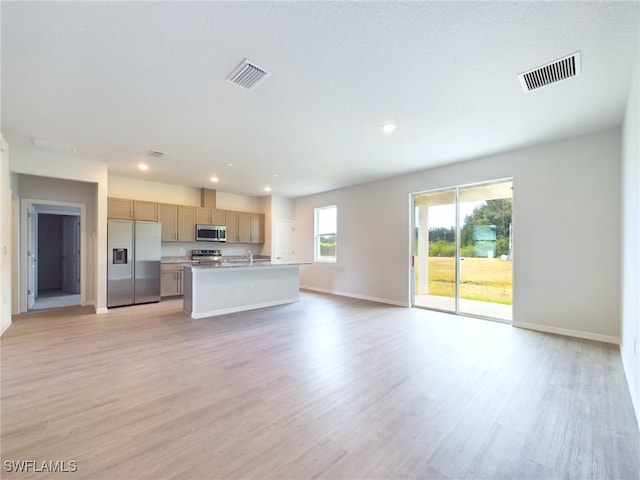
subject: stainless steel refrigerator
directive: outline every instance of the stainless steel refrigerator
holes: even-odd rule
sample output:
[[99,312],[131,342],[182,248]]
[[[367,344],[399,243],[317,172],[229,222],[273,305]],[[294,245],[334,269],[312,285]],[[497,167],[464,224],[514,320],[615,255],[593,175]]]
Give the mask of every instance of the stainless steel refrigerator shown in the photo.
[[107,307],[113,307],[143,303],[158,302],[160,298],[161,227],[160,223],[110,219],[108,223],[108,258]]

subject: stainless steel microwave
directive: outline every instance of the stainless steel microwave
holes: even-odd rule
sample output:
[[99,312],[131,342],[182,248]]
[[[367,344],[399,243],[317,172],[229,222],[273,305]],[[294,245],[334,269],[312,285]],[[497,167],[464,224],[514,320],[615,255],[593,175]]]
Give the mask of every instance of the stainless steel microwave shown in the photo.
[[222,225],[211,225],[197,224],[196,227],[196,241],[222,242],[226,242],[226,226]]

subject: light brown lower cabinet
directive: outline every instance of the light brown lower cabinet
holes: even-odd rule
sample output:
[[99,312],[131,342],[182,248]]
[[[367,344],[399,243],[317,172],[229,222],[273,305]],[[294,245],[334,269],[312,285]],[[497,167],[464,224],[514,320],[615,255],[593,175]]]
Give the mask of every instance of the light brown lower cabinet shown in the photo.
[[180,264],[161,264],[161,297],[175,296],[183,294],[183,266]]

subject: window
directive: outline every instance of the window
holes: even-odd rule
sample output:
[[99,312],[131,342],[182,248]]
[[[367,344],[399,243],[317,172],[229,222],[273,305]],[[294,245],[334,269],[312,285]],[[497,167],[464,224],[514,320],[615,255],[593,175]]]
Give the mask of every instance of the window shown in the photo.
[[337,205],[315,208],[315,235],[314,239],[315,245],[314,249],[315,253],[314,257],[316,262],[327,262],[336,263],[337,227]]

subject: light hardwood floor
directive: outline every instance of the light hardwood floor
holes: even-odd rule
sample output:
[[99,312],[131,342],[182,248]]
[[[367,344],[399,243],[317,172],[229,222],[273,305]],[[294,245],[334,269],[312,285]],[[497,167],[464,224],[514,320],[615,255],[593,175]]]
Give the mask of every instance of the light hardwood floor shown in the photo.
[[[111,310],[105,315],[94,315],[81,308],[19,316],[2,338],[2,478],[149,479],[271,478],[584,479],[639,479],[639,435],[616,346],[517,329],[508,325],[303,291],[300,303],[194,321],[181,312],[181,300]],[[77,461],[77,472],[51,475],[7,473],[6,460]]]

